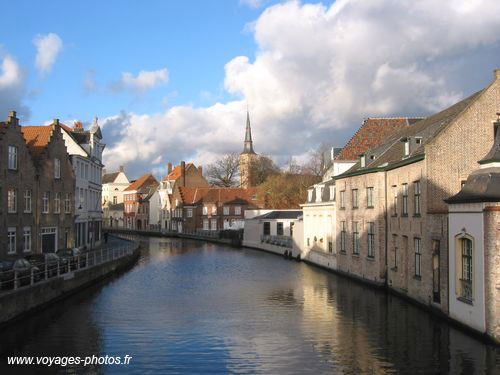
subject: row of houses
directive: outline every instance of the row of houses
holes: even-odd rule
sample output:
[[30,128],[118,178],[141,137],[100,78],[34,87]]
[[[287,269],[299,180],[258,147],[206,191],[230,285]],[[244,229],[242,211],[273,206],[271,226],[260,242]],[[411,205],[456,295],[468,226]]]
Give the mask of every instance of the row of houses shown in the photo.
[[210,187],[202,172],[202,167],[197,167],[192,163],[187,163],[183,161],[173,169],[171,163],[168,164],[168,174],[160,182],[151,174],[147,174],[132,182],[128,180],[122,167],[118,172],[103,175],[103,208],[105,224],[111,227],[117,227],[141,230],[159,230],[169,232],[190,232],[230,230],[238,230],[243,228],[245,210],[260,207],[258,202],[255,188],[224,188]]
[[[303,259],[368,283],[381,286],[449,316],[463,324],[500,341],[500,252],[500,70],[496,70],[493,81],[487,87],[446,109],[427,118],[368,118],[341,151],[337,153],[322,182],[311,187],[301,213],[291,218],[273,217],[248,212],[243,244],[282,253],[288,248],[281,245],[286,242],[294,255],[300,254]],[[281,228],[293,226],[294,230],[288,232],[289,241],[279,241],[288,234]]]
[[0,237],[0,258],[19,257],[30,253],[53,252],[61,248],[98,246],[100,242],[102,218],[100,203],[101,199],[101,186],[102,152],[105,146],[102,142],[102,135],[96,118],[90,130],[85,130],[79,121],[72,128],[60,123],[56,118],[51,125],[41,126],[21,126],[15,112],[11,111],[6,122],[0,122],[0,225],[2,233],[7,234]]

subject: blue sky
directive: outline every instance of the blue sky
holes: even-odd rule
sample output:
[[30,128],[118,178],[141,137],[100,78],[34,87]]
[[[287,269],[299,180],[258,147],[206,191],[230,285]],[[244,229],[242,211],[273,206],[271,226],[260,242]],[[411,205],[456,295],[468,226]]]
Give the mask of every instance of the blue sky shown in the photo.
[[23,124],[42,124],[56,117],[70,124],[76,119],[88,124],[97,114],[105,139],[104,163],[110,171],[124,164],[132,179],[151,171],[158,177],[165,173],[168,162],[192,161],[205,166],[227,152],[241,152],[247,104],[250,109],[255,150],[283,163],[291,157],[300,162],[321,144],[342,147],[366,117],[425,116],[445,108],[491,83],[493,69],[500,67],[500,2],[496,0],[411,1],[407,0],[277,1],[265,0],[173,1],[11,1],[2,3],[2,27],[0,31],[0,118],[5,118],[8,110],[17,109]]

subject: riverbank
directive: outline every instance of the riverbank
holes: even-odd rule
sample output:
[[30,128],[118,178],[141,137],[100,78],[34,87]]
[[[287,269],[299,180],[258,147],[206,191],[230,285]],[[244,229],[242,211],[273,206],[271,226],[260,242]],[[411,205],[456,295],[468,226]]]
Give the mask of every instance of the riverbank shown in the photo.
[[134,265],[139,256],[139,245],[127,240],[124,246],[93,251],[91,256],[87,258],[88,262],[84,268],[80,268],[42,281],[13,290],[2,292],[0,296],[0,326],[22,318],[51,304],[67,297],[103,279],[124,271]]

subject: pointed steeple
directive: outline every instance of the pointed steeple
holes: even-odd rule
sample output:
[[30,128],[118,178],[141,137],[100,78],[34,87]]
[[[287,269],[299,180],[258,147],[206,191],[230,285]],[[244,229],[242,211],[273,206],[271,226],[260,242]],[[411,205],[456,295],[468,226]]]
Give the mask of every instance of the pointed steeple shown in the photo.
[[253,149],[253,143],[251,133],[251,128],[249,114],[248,110],[247,109],[247,113],[246,130],[245,135],[244,148],[242,154],[255,154],[254,150]]

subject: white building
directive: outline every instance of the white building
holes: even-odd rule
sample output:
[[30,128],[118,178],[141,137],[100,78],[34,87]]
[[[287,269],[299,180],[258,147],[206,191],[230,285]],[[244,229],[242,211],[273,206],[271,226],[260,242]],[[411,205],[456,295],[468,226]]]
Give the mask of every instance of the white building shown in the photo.
[[129,180],[125,173],[123,165],[119,168],[118,172],[106,173],[105,169],[102,178],[102,202],[103,206],[106,202],[116,205],[117,204],[123,203],[123,192],[130,184]]
[[301,249],[303,245],[302,211],[298,210],[245,210],[245,218],[244,229],[243,246],[260,249],[279,254],[283,254],[290,251],[294,257],[301,254]]
[[449,265],[448,279],[449,287],[449,315],[460,322],[500,342],[500,238],[498,234],[500,229],[500,117],[495,124],[495,142],[490,152],[479,162],[480,168],[470,175],[459,193],[447,200],[449,211]]
[[64,125],[60,125],[63,131],[63,136],[73,167],[76,179],[75,204],[75,246],[80,247],[86,246],[91,248],[100,244],[102,227],[102,210],[101,206],[102,184],[102,153],[105,147],[102,142],[102,134],[96,117],[89,131],[84,130],[80,122],[76,122],[73,128]]
[[154,187],[154,190],[149,198],[149,226],[151,230],[161,230],[162,218],[162,201],[159,187],[161,186],[161,182],[159,186]]

